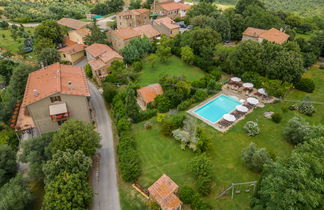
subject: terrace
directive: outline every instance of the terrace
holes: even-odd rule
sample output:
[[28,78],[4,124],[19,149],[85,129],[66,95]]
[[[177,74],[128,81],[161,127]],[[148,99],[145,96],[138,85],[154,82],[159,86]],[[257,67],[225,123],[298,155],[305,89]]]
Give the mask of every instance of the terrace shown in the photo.
[[189,110],[186,112],[201,120],[212,127],[221,132],[225,132],[239,121],[245,118],[245,116],[253,111],[257,107],[264,107],[265,104],[274,102],[275,98],[268,96],[264,89],[255,89],[252,83],[243,83],[240,78],[232,77],[228,83],[223,86],[220,92]]

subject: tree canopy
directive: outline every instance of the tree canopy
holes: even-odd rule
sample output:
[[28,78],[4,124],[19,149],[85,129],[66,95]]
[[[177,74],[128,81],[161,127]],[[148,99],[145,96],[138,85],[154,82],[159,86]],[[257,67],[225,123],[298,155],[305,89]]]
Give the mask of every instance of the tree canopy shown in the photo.
[[96,153],[96,149],[100,147],[100,137],[98,133],[94,131],[92,125],[84,123],[84,122],[76,120],[69,120],[62,125],[54,135],[51,143],[50,144],[50,148],[53,155],[56,154],[59,150],[63,151],[67,151],[69,149],[75,151],[79,150],[83,151],[86,156],[92,156]]

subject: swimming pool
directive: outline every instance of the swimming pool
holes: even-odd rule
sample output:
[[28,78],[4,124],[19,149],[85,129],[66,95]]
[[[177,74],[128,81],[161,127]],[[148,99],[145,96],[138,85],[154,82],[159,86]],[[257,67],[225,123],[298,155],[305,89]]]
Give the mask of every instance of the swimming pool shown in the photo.
[[224,114],[227,114],[235,110],[236,106],[241,105],[242,103],[232,97],[223,95],[219,96],[203,106],[195,110],[194,113],[199,115],[212,123],[216,123],[218,121],[222,118]]

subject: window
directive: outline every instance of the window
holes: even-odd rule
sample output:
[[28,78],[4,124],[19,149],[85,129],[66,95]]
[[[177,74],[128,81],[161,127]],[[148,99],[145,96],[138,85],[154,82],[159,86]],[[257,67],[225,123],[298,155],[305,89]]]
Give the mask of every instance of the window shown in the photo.
[[51,103],[58,102],[56,101],[61,101],[61,97],[59,96],[52,96],[54,97],[50,97]]
[[66,56],[67,55],[63,54],[63,57],[66,58]]

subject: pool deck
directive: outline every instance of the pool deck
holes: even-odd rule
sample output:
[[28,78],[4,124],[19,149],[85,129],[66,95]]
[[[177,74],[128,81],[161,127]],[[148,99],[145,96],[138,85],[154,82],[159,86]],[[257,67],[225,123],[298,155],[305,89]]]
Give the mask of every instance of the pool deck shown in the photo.
[[194,107],[187,111],[187,113],[199,119],[212,127],[217,130],[223,133],[227,131],[238,122],[244,119],[246,115],[250,113],[257,107],[264,107],[264,102],[263,104],[261,99],[260,103],[255,107],[251,109],[241,117],[239,118],[229,126],[227,127],[221,126],[217,123],[223,119],[223,118],[214,123],[213,123],[196,113],[194,112],[197,110],[221,95],[223,95],[235,98],[239,101],[242,99],[246,101],[247,97],[255,97],[259,99],[258,97],[252,95],[248,95],[241,93],[241,92],[230,89],[228,85],[224,85],[222,88],[222,91],[207,99]]

